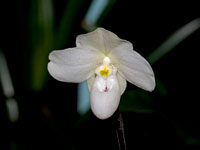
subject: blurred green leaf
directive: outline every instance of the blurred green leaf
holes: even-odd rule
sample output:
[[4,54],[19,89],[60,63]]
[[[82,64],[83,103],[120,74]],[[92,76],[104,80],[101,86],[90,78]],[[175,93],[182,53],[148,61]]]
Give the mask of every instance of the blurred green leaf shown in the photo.
[[107,7],[105,9],[99,18],[96,23],[97,26],[100,26],[107,15],[113,7],[114,3],[115,5],[116,0],[110,0],[108,3]]
[[101,25],[104,19],[107,15],[113,6],[116,1],[117,0],[93,0],[89,8],[83,21],[82,22],[82,26],[85,30],[89,32],[94,30],[99,26]]
[[78,0],[74,1],[75,0],[71,0],[68,2],[59,26],[55,34],[54,31],[54,23],[53,25],[54,18],[54,14],[52,0],[32,0],[32,8],[30,14],[31,21],[30,19],[31,28],[30,30],[32,31],[31,36],[31,46],[32,52],[30,72],[31,80],[30,78],[31,84],[31,88],[36,91],[40,91],[44,86],[47,80],[47,76],[48,74],[47,70],[48,56],[50,52],[51,51],[56,48],[61,48],[67,41],[72,27],[75,20],[79,13],[83,3],[87,1]]
[[152,97],[149,92],[139,89],[137,90],[130,90],[125,92],[122,96],[120,104],[120,110],[123,111],[130,111],[140,113],[150,113],[154,112],[153,108]]
[[200,139],[194,138],[186,138],[185,141],[188,145],[194,145],[192,146],[196,145],[200,145]]
[[156,84],[155,91],[161,95],[162,96],[167,96],[168,94],[168,92],[165,86],[162,82],[162,81],[157,78],[156,79]]
[[12,81],[9,70],[6,59],[2,50],[0,48],[0,84],[2,87],[3,94],[8,98],[13,97],[15,93]]
[[69,0],[69,2],[67,4],[63,15],[59,26],[57,31],[56,32],[55,45],[55,49],[58,49],[62,47],[67,41],[69,37],[70,32],[75,21],[80,12],[80,9],[86,1],[80,0]]
[[47,70],[48,54],[53,47],[53,13],[52,0],[32,0],[32,4],[31,17],[31,32],[32,30],[31,37],[31,46],[32,50],[31,67],[31,88],[34,90],[38,91],[42,89],[46,80],[47,74]]
[[172,34],[171,36],[155,50],[147,57],[147,60],[152,64],[154,64],[156,62],[169,52],[174,48],[180,43],[183,41],[193,33],[199,29],[200,27],[200,18],[198,18],[194,20],[185,25]]

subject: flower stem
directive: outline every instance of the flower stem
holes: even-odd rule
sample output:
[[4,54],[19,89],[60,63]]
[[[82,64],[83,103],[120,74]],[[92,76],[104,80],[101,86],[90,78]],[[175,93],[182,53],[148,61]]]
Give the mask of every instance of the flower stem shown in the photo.
[[116,135],[117,137],[119,150],[126,150],[126,143],[124,131],[124,125],[122,117],[122,115],[118,109],[118,115],[119,113],[117,120]]

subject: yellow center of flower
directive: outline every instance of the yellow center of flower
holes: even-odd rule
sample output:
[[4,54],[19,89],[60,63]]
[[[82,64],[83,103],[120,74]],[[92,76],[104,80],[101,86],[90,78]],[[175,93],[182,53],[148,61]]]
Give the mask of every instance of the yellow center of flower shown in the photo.
[[105,79],[112,74],[113,74],[113,67],[111,63],[111,61],[109,57],[105,57],[103,60],[102,66],[101,64],[98,68],[97,68],[95,72],[96,72],[97,75],[101,76]]
[[104,64],[103,68],[99,70],[101,76],[106,77],[108,77],[110,73],[110,71],[106,64]]

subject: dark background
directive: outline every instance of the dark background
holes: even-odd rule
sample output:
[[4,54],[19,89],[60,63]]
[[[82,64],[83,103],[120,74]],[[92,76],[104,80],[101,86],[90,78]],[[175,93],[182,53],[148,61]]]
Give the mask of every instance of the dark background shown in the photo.
[[[6,58],[15,89],[15,97],[18,102],[19,108],[19,120],[14,123],[10,122],[7,115],[5,103],[6,98],[0,89],[0,149],[4,150],[60,149],[117,149],[117,141],[115,133],[115,124],[114,117],[103,121],[98,119],[89,111],[83,118],[76,112],[77,84],[58,82],[47,74],[45,85],[39,90],[34,90],[31,86],[31,59],[34,52],[32,37],[34,30],[31,26],[32,9],[33,1],[21,0],[16,1],[0,1],[0,46]],[[157,88],[151,93],[147,93],[151,97],[153,108],[153,112],[149,113],[132,111],[122,111],[125,127],[125,132],[128,149],[150,148],[165,149],[179,148],[180,149],[190,149],[200,147],[199,98],[199,54],[200,47],[199,43],[200,37],[200,30],[198,30],[190,36],[161,59],[152,65],[157,81],[161,82],[164,89],[164,94]],[[116,0],[108,12],[104,14],[99,25],[117,34],[120,38],[125,39],[133,43],[135,50],[145,57],[146,57],[173,33],[184,25],[197,18],[200,17],[198,5],[192,1],[188,1],[177,3],[168,1],[156,2],[149,2],[136,0],[130,1]],[[68,34],[65,44],[52,48],[49,52],[55,48],[60,49],[75,46],[75,36],[87,32],[81,27],[81,23],[87,11],[91,0],[80,3],[79,9],[73,8],[78,15],[73,16],[73,23]],[[60,1],[53,0],[54,16],[54,32],[56,32],[63,14],[68,5],[69,1],[65,0]],[[134,85],[128,84],[127,90],[138,90]]]

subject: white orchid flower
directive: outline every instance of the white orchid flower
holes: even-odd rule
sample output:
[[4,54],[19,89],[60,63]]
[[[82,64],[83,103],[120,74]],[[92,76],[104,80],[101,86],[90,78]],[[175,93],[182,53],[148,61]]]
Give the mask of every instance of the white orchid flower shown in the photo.
[[118,107],[120,102],[120,98],[126,88],[126,80],[135,85],[143,89],[148,91],[152,91],[155,87],[155,81],[154,74],[150,65],[141,55],[134,51],[131,43],[125,40],[120,39],[117,35],[103,28],[97,28],[95,31],[77,36],[76,41],[76,47],[67,49],[54,51],[50,53],[49,57],[50,61],[48,64],[48,70],[51,75],[56,79],[60,81],[78,83],[87,80],[88,86],[90,93],[90,102],[91,108],[93,112],[98,118],[103,119],[109,118],[115,112]]

